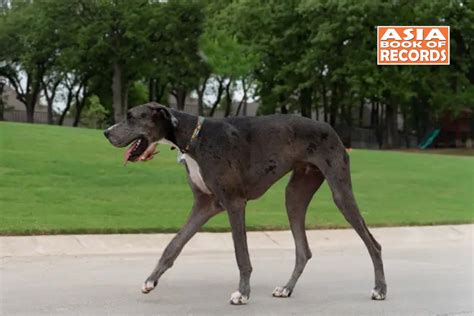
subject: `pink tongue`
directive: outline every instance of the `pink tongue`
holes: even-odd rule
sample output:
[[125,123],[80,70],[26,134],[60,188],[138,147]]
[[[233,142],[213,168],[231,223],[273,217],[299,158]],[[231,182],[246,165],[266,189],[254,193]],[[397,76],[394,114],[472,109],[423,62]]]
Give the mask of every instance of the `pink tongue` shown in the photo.
[[136,144],[138,140],[133,142],[125,153],[124,156],[124,164],[126,165],[129,159],[129,158],[131,155],[136,146]]

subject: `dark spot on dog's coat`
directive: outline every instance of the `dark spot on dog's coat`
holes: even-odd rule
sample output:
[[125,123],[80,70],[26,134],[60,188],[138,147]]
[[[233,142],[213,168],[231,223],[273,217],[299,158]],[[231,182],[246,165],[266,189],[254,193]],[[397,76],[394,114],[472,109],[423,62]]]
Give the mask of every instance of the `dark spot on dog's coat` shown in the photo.
[[322,133],[320,136],[321,141],[323,141],[327,140],[328,136],[328,133]]
[[271,172],[275,173],[274,172],[275,167],[276,169],[276,165],[271,165],[267,166],[264,170],[265,174],[267,174]]
[[331,167],[331,161],[328,159],[325,160],[328,166]]
[[317,147],[315,143],[309,143],[309,144],[306,150],[307,150],[308,154],[313,154],[317,149]]

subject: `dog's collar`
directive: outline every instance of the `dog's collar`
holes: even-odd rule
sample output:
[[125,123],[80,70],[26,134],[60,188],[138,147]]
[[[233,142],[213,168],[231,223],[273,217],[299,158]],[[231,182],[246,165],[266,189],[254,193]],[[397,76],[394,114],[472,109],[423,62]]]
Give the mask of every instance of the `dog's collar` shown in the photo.
[[196,126],[188,143],[185,148],[180,151],[183,153],[188,153],[192,145],[196,139],[198,137],[202,127],[203,123],[205,119],[203,116],[198,116],[198,120]]

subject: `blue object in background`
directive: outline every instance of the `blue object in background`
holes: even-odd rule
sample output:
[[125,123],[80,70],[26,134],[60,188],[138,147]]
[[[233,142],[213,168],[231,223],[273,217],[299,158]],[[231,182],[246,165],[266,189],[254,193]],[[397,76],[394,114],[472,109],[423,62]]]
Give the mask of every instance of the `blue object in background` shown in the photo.
[[440,129],[439,128],[433,130],[429,133],[427,135],[418,146],[421,149],[425,149],[429,147],[440,133]]

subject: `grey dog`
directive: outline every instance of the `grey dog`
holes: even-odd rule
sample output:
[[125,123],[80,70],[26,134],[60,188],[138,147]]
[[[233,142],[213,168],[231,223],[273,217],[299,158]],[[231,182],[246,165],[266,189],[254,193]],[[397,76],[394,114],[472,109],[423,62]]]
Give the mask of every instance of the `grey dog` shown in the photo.
[[332,191],[334,202],[365,244],[373,262],[376,285],[371,294],[372,299],[385,300],[387,289],[381,255],[381,247],[369,231],[359,211],[352,189],[348,154],[336,133],[328,124],[293,115],[273,115],[257,117],[233,117],[222,119],[202,118],[171,109],[156,103],[149,103],[129,109],[126,119],[104,131],[105,136],[116,148],[131,145],[125,157],[127,161],[148,160],[157,142],[169,143],[180,151],[188,174],[188,181],[194,196],[194,204],[187,222],[167,246],[157,265],[143,285],[142,292],[147,293],[154,289],[163,273],[171,267],[184,246],[201,227],[213,216],[225,209],[231,226],[236,258],[240,274],[238,290],[231,295],[230,304],[246,304],[250,294],[250,277],[252,270],[246,238],[245,211],[247,201],[259,198],[279,179],[292,170],[292,174],[286,189],[286,208],[292,233],[295,241],[296,259],[294,269],[286,285],[276,288],[272,295],[276,297],[289,297],[307,262],[312,257],[305,231],[305,214],[312,198],[325,179]]

